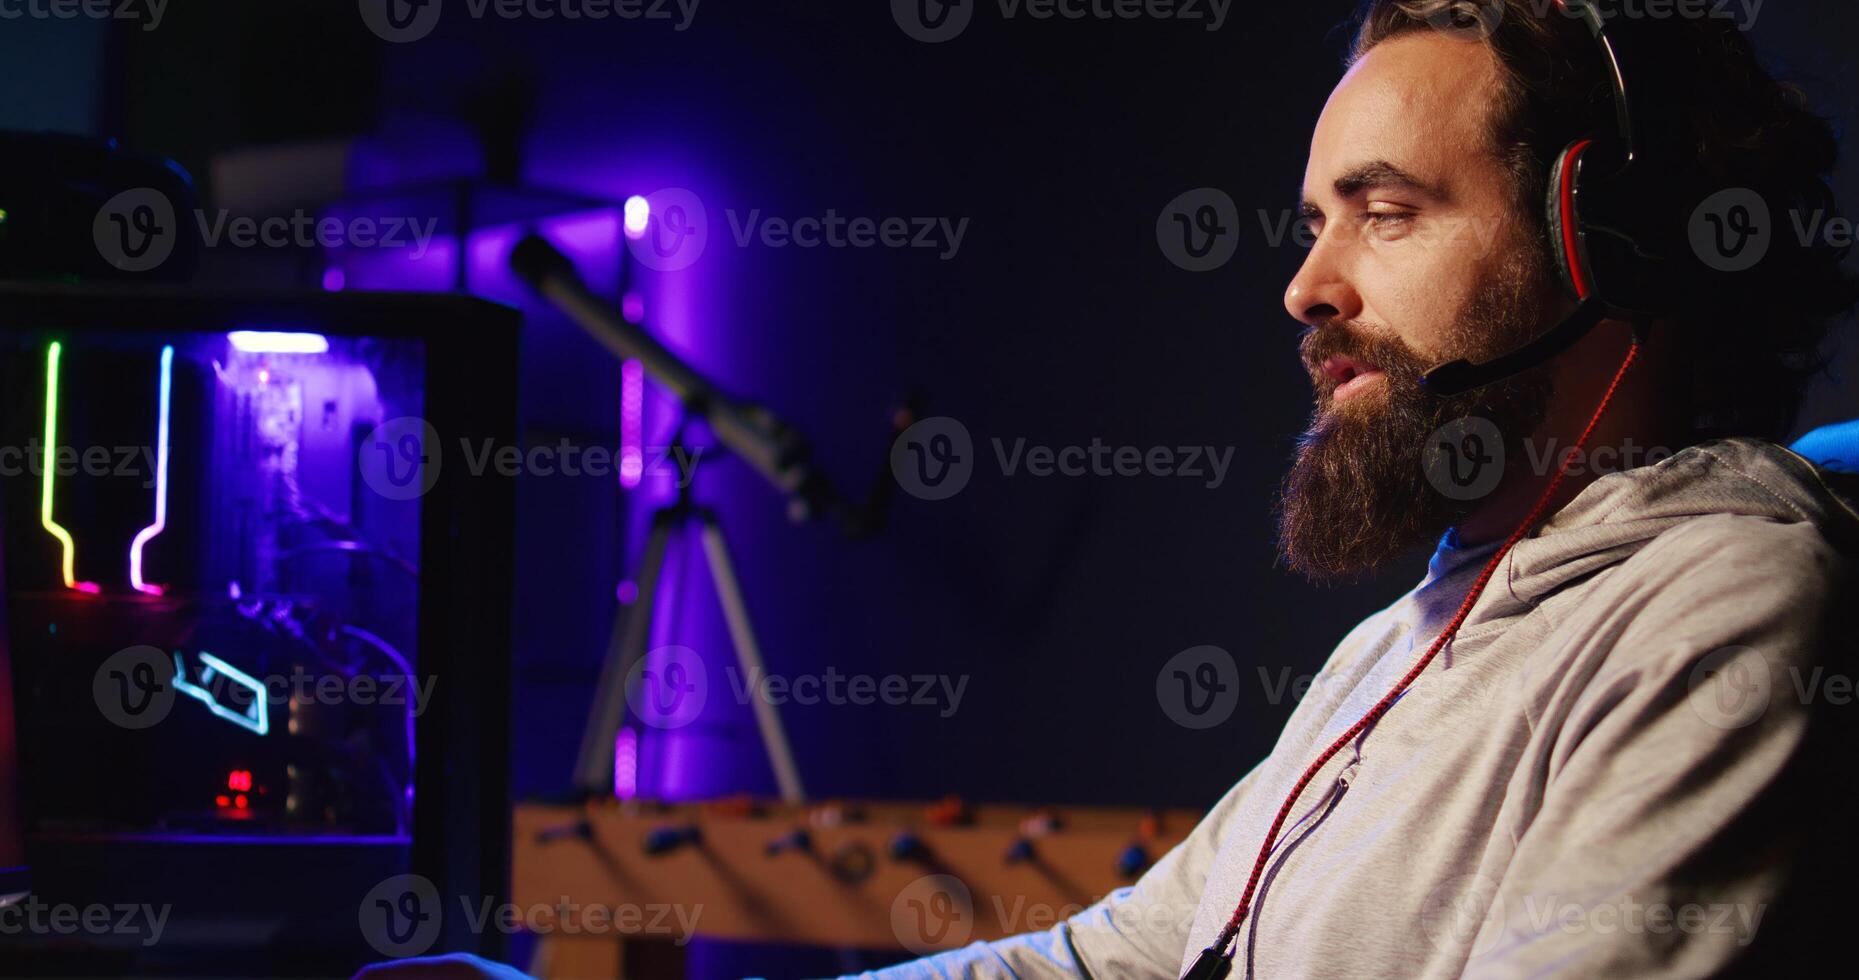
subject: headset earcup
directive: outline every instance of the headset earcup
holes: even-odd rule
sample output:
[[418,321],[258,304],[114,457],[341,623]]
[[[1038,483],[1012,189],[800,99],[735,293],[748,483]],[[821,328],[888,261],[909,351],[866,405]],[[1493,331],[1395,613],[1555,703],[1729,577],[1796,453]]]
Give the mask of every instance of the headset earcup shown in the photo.
[[1582,283],[1578,278],[1576,265],[1580,260],[1579,255],[1571,255],[1567,243],[1580,233],[1578,219],[1569,206],[1571,198],[1563,193],[1564,182],[1575,178],[1568,171],[1591,141],[1578,139],[1557,155],[1548,175],[1546,199],[1546,226],[1549,250],[1553,256],[1559,280],[1565,290],[1572,296],[1582,299],[1584,291]]

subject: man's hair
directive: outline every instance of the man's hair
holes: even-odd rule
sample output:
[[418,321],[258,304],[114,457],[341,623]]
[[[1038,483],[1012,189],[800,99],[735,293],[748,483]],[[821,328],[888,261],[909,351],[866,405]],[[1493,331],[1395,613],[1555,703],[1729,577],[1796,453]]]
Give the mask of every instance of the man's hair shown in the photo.
[[[1781,438],[1791,426],[1810,376],[1823,366],[1821,348],[1833,323],[1859,299],[1859,287],[1839,268],[1845,250],[1799,242],[1791,214],[1774,211],[1768,253],[1754,268],[1735,275],[1709,314],[1678,324],[1681,356],[1694,383],[1690,396],[1700,438],[1741,435]],[[1614,132],[1614,96],[1598,45],[1583,23],[1544,0],[1363,0],[1358,16],[1350,64],[1384,41],[1413,32],[1441,29],[1484,38],[1502,68],[1502,89],[1494,94],[1491,125],[1497,156],[1509,175],[1513,199],[1549,259],[1545,205],[1548,168],[1567,144],[1585,134]],[[1670,50],[1676,62],[1657,66],[1684,79],[1681,130],[1686,155],[1679,177],[1707,193],[1710,188],[1746,187],[1790,207],[1825,208],[1826,219],[1836,214],[1821,179],[1836,163],[1837,141],[1830,123],[1810,111],[1800,88],[1777,81],[1761,64],[1743,32],[1723,17],[1676,17],[1657,26],[1678,33]]]

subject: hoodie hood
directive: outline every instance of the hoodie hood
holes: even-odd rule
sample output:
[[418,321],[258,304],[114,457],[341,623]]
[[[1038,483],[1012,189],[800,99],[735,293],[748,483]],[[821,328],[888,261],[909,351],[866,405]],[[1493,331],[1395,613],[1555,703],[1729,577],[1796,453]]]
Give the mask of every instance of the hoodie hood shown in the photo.
[[[1627,560],[1664,532],[1700,517],[1731,515],[1785,523],[1810,523],[1836,548],[1849,553],[1859,552],[1859,513],[1824,484],[1814,466],[1791,451],[1757,438],[1736,438],[1697,444],[1659,462],[1599,477],[1511,549],[1460,631],[1459,637],[1477,634],[1487,624],[1526,613],[1559,589]],[[1391,608],[1409,618],[1413,634],[1433,635],[1448,623],[1500,541],[1463,545],[1454,531],[1447,531],[1436,548],[1423,581]]]
[[[1813,466],[1803,458],[1775,444],[1753,438],[1734,438],[1695,445],[1655,464],[1610,474],[1594,481],[1511,550],[1471,618],[1474,622],[1518,613],[1518,605],[1533,606],[1563,586],[1627,560],[1661,534],[1690,520],[1713,515],[1730,515],[1787,523],[1812,523],[1834,547],[1850,552],[1859,541],[1859,515],[1823,483]],[[1491,547],[1473,550],[1487,558]]]

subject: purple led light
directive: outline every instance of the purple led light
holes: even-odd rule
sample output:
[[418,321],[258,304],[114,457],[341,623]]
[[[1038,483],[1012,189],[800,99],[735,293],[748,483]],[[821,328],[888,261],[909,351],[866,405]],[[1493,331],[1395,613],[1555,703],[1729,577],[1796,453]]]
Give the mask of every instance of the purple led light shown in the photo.
[[645,197],[638,195],[631,195],[624,201],[624,234],[631,239],[639,239],[649,227],[650,205]]
[[346,274],[340,267],[330,267],[325,269],[322,278],[322,286],[325,291],[336,292],[342,291],[346,285]]
[[320,334],[304,332],[257,330],[235,330],[226,335],[235,350],[248,353],[293,354],[324,354],[330,349],[327,338]]
[[616,736],[614,758],[614,795],[621,799],[631,799],[637,794],[638,756],[638,742],[636,732],[631,727],[621,727]]
[[622,363],[621,419],[621,454],[619,477],[621,485],[628,488],[636,487],[640,483],[643,472],[642,419],[644,378],[643,366],[637,361],[630,360]]

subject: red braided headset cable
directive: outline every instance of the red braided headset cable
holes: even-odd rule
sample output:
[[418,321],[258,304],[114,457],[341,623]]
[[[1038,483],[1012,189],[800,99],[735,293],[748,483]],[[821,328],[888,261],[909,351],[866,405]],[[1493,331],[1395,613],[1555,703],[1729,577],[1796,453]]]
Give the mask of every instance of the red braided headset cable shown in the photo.
[[1264,840],[1237,908],[1210,950],[1225,958],[1233,955],[1226,949],[1234,940],[1251,907],[1251,903],[1277,837],[1298,798],[1326,763],[1390,708],[1395,700],[1426,668],[1463,625],[1475,603],[1510,549],[1537,525],[1566,476],[1569,462],[1583,451],[1640,351],[1640,341],[1637,335],[1574,447],[1574,451],[1564,455],[1558,470],[1530,511],[1485,565],[1458,610],[1436,640],[1400,681],[1367,713],[1326,748],[1303,773],[1282,804]]

